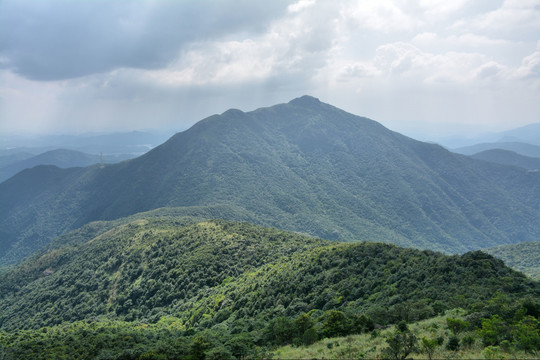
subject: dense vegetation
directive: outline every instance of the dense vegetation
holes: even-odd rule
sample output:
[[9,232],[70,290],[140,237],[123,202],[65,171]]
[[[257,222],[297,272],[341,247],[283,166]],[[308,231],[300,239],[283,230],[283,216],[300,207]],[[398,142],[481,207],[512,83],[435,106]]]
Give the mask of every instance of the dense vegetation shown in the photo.
[[487,150],[470,156],[477,159],[493,162],[506,165],[517,166],[525,169],[534,170],[540,170],[540,158],[529,157],[518,154],[512,151],[505,150],[499,149],[495,149],[491,150]]
[[[411,322],[432,317],[457,306],[466,309],[470,328],[482,328],[484,319],[491,321],[498,315],[512,329],[531,324],[527,315],[538,319],[540,284],[505,266],[503,262],[481,252],[450,256],[378,243],[335,243],[249,224],[223,221],[194,222],[192,218],[156,217],[90,224],[59,241],[55,246],[0,275],[0,346],[7,358],[30,359],[65,357],[125,359],[152,358],[172,359],[188,355],[192,359],[260,357],[285,344],[308,345],[323,338],[370,332],[377,326],[403,321]],[[521,345],[514,330],[509,330],[512,335],[509,339]]]
[[[460,306],[467,308],[487,300],[498,290],[521,296],[539,296],[538,284],[524,280],[523,276],[503,266],[501,262],[481,252],[468,253],[462,256],[449,257],[427,251],[421,252],[380,244],[365,243],[352,245],[334,245],[316,248],[286,262],[264,266],[249,276],[244,276],[212,293],[201,301],[180,303],[175,306],[183,314],[190,314],[188,324],[197,324],[204,321],[198,318],[202,313],[217,316],[221,320],[227,316],[231,319],[260,316],[271,318],[282,312],[287,315],[296,315],[299,311],[308,312],[314,309],[328,310],[335,309],[353,313],[365,313],[378,324],[394,323],[401,320],[414,321],[431,317],[447,309]],[[222,299],[235,299],[232,303]]]
[[[261,265],[279,260],[286,261],[288,255],[321,245],[321,241],[302,236],[254,227],[247,224],[205,222],[184,226],[185,220],[138,220],[112,228],[87,242],[76,245],[53,249],[0,276],[0,300],[3,311],[0,315],[0,326],[8,329],[48,326],[67,321],[81,320],[104,315],[128,320],[158,318],[175,303],[188,299],[200,297],[203,290],[215,287]],[[83,238],[103,231],[90,229],[88,225],[83,233],[75,232],[76,236]],[[98,223],[94,227],[100,228],[107,225]]]
[[234,327],[219,326],[195,332],[189,329],[178,319],[173,317],[164,317],[154,324],[106,320],[96,321],[82,321],[51,327],[7,333],[0,330],[0,359],[59,359],[63,358],[94,359],[255,359],[266,358],[289,359],[345,358],[370,359],[404,359],[408,356],[426,359],[531,359],[540,357],[540,325],[538,320],[540,304],[527,301],[511,302],[497,293],[480,312],[476,310],[465,311],[461,309],[449,311],[444,315],[412,324],[401,322],[387,329],[374,329],[369,322],[348,319],[341,311],[328,311],[321,314],[303,314],[295,318],[282,317],[249,329],[244,322],[237,322]]
[[[205,119],[139,158],[118,164],[77,169],[60,169],[52,167],[39,167],[25,171],[0,184],[0,262],[5,264],[17,261],[47,244],[52,238],[94,220],[110,220],[162,207],[224,206],[249,215],[255,223],[301,232],[330,240],[358,241],[363,240],[378,241],[454,253],[503,244],[537,240],[540,235],[540,174],[472,159],[451,153],[436,145],[422,143],[388,130],[374,121],[353,115],[309,97],[302,97],[287,103],[246,113],[233,109]],[[235,214],[223,213],[219,217],[237,220]]]
[[[383,330],[377,330],[364,334],[324,339],[310,345],[303,346],[289,345],[273,350],[274,357],[278,359],[399,359],[408,354],[410,359],[535,359],[540,357],[540,333],[538,316],[527,315],[527,309],[531,304],[502,302],[503,307],[492,305],[496,302],[501,304],[501,298],[495,298],[490,301],[490,316],[487,311],[481,315],[477,312],[466,312],[459,309],[449,311],[444,315],[407,325],[402,323]],[[507,311],[504,318],[497,314],[501,310]]]
[[540,280],[540,241],[530,242],[501,246],[493,248],[483,249],[483,251],[504,261],[506,265],[524,273],[532,278],[536,280]]

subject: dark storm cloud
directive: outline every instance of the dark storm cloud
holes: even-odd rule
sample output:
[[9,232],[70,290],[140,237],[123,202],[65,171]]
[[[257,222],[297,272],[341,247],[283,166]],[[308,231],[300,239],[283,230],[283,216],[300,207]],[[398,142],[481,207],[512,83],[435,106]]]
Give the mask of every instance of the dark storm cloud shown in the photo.
[[122,1],[99,0],[85,1],[55,0],[42,1],[22,0],[2,0],[0,4],[0,64],[27,78],[35,80],[56,80],[77,77],[124,67],[151,69],[163,67],[176,57],[187,43],[222,37],[232,33],[262,31],[271,20],[286,12],[288,1],[213,0],[209,1]]

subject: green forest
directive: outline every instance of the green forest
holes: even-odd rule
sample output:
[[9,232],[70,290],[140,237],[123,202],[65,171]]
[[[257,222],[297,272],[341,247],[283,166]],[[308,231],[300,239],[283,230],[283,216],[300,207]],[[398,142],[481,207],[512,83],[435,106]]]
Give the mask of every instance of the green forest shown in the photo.
[[536,280],[540,281],[540,241],[530,242],[508,245],[504,245],[493,248],[483,249],[483,251],[504,261],[509,266],[521,272]]
[[[455,352],[471,345],[535,357],[540,349],[540,284],[509,268],[500,260],[481,252],[450,256],[427,250],[406,249],[384,243],[337,243],[279,230],[229,221],[208,221],[164,216],[159,218],[143,218],[91,224],[64,237],[64,246],[50,248],[0,275],[0,346],[3,359],[235,359],[281,357],[286,346],[305,350],[333,338],[336,351],[342,351],[350,336],[371,336],[382,341],[380,352],[384,358],[405,358],[387,348],[406,342],[412,343],[410,353],[422,353],[423,336],[439,351],[455,345]],[[442,320],[440,339],[420,331],[412,332],[415,323],[439,316]],[[459,308],[460,313],[449,316],[450,310]]]

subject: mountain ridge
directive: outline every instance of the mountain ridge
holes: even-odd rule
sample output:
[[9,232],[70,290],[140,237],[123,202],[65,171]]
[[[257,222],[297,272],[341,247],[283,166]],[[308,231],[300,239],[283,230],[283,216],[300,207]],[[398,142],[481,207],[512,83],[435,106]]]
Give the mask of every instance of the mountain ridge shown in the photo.
[[31,168],[40,165],[53,165],[60,168],[81,167],[87,167],[95,164],[106,163],[114,163],[126,160],[135,157],[135,156],[129,154],[107,155],[94,155],[74,150],[64,149],[55,149],[33,156],[28,157],[18,161],[16,161],[0,168],[0,183],[19,172],[25,169]]
[[526,143],[518,142],[493,142],[491,143],[481,143],[469,146],[462,147],[454,149],[451,149],[451,151],[461,154],[466,155],[473,155],[483,151],[498,149],[506,150],[515,152],[521,155],[530,157],[539,158],[540,156],[540,146]]
[[0,274],[0,330],[33,329],[81,320],[104,319],[155,323],[164,316],[177,316],[186,327],[201,329],[245,319],[272,319],[277,316],[295,317],[305,312],[338,309],[349,312],[366,314],[379,324],[393,323],[403,319],[422,319],[430,317],[454,306],[454,296],[460,294],[463,306],[471,307],[491,298],[496,290],[516,298],[540,294],[540,284],[505,266],[503,262],[479,251],[449,256],[427,250],[405,249],[389,244],[364,242],[356,243],[337,243],[279,230],[229,221],[192,221],[182,218],[151,219],[142,217],[114,225],[94,234],[88,233],[86,241],[66,242],[70,245],[52,249],[25,261],[10,271]]
[[493,162],[501,164],[521,167],[530,170],[540,170],[540,158],[531,157],[525,156],[509,150],[497,149],[490,150],[486,150],[469,156],[478,159]]
[[540,280],[540,241],[529,242],[507,245],[502,245],[493,248],[481,249],[485,252],[504,261],[506,265],[529,276],[531,278],[538,281]]
[[20,195],[24,201],[15,201],[23,190],[22,182],[30,186],[45,168],[22,173],[13,180],[0,184],[0,199],[10,198],[15,200],[0,202],[1,224],[4,232],[0,255],[6,261],[32,252],[30,248],[44,246],[55,236],[95,220],[109,220],[162,207],[208,206],[218,204],[232,205],[251,213],[255,223],[301,232],[332,240],[356,241],[361,240],[380,241],[450,252],[463,252],[473,249],[529,240],[540,234],[537,224],[540,220],[538,174],[528,174],[518,169],[478,161],[454,154],[439,146],[420,142],[389,130],[375,121],[351,114],[311,97],[302,97],[286,103],[247,112],[233,109],[204,119],[138,158],[114,165],[95,166],[79,170],[47,170],[54,180],[48,189],[42,184],[32,191],[32,196]]

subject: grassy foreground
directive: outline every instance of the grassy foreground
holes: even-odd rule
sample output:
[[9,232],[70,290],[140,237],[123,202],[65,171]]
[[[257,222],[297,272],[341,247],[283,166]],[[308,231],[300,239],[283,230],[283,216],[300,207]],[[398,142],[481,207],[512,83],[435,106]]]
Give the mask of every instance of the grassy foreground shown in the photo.
[[[418,338],[417,349],[408,355],[406,359],[540,359],[540,354],[532,354],[517,350],[510,344],[503,344],[499,346],[485,346],[477,333],[470,331],[457,334],[460,343],[458,350],[448,350],[448,343],[453,334],[447,324],[447,317],[463,319],[465,311],[458,309],[448,311],[445,315],[418,322],[409,325],[409,330]],[[383,350],[388,347],[387,337],[396,331],[396,326],[392,326],[385,329],[374,331],[370,333],[323,339],[309,346],[295,346],[289,345],[278,348],[273,353],[275,359],[386,359],[390,357]],[[431,354],[428,353],[423,345],[422,339],[443,339],[442,343],[435,346]],[[467,337],[475,340],[472,344],[465,345]]]

